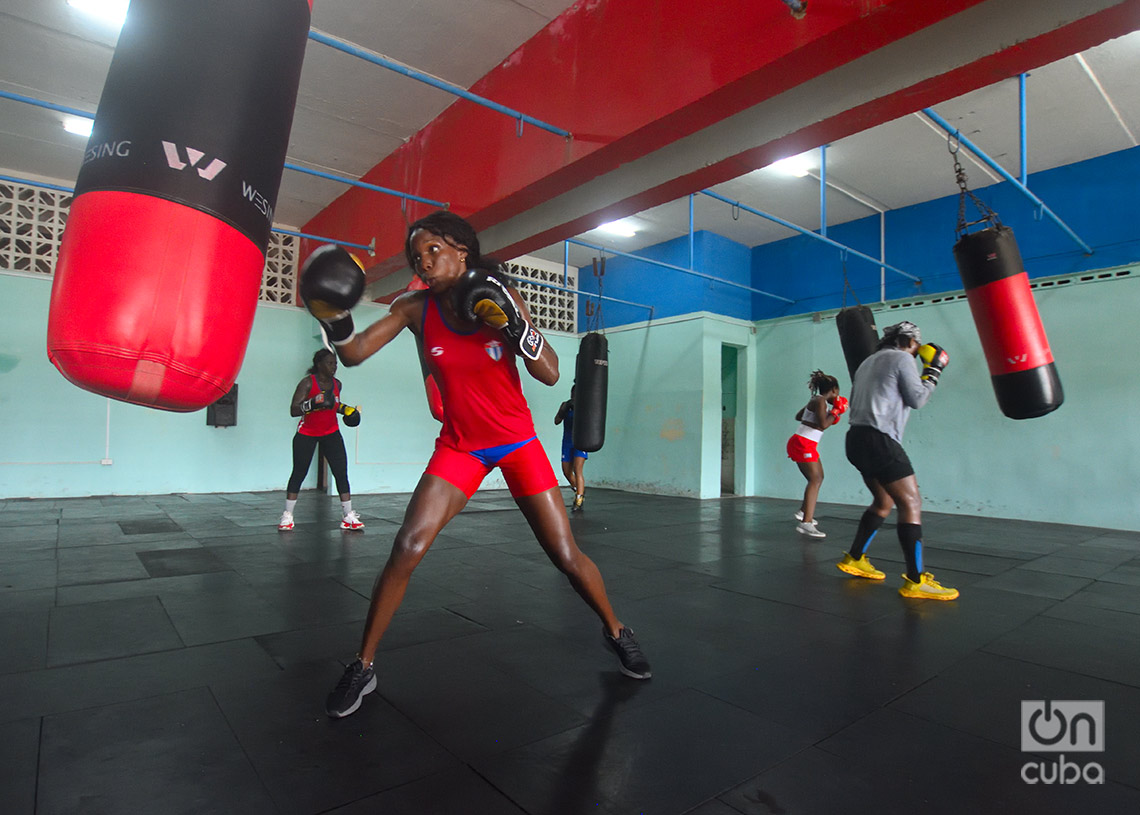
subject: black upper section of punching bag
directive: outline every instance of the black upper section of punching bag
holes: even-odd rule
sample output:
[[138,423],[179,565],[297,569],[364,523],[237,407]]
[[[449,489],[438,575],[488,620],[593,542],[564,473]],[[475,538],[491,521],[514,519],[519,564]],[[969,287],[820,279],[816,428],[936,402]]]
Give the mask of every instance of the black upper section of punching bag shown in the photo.
[[850,377],[853,381],[855,373],[861,363],[877,349],[878,337],[873,314],[866,305],[841,309],[836,316],[836,323]]
[[150,194],[205,211],[235,226],[264,252],[272,223],[290,132],[311,13],[307,0],[131,0],[128,16],[118,40],[76,186],[76,195],[96,190],[118,190]]
[[1013,231],[1009,226],[1000,225],[964,235],[954,244],[953,251],[965,291],[999,280],[1021,274],[1025,271]]
[[595,452],[604,445],[608,391],[608,343],[604,335],[597,333],[588,333],[582,338],[576,360],[576,374],[574,392],[574,419],[571,437],[572,447],[587,452]]

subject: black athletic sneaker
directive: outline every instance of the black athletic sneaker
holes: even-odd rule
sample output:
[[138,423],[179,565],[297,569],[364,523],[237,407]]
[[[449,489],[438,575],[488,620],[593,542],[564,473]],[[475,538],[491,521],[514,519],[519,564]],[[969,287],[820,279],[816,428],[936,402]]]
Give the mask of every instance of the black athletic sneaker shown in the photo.
[[621,664],[620,670],[622,674],[635,679],[647,679],[651,677],[650,666],[631,630],[623,626],[617,639],[612,637],[603,629],[604,639],[618,656]]
[[326,712],[330,717],[341,718],[350,715],[360,707],[363,696],[375,690],[378,683],[372,666],[365,668],[359,658],[348,665],[336,687],[329,695],[326,702]]

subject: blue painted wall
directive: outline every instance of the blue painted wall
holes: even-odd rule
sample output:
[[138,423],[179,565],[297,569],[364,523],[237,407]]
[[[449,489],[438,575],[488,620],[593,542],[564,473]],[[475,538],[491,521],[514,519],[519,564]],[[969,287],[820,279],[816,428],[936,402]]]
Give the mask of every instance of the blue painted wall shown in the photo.
[[[1006,181],[975,192],[1015,233],[1027,272],[1033,278],[1118,266],[1140,260],[1140,148],[1133,148],[1070,165],[1029,175],[1029,187],[1095,251],[1088,256],[1052,220],[1035,220],[1035,207]],[[956,193],[945,198],[886,212],[886,262],[922,280],[919,285],[887,270],[886,300],[962,289],[952,252],[959,199]],[[754,297],[754,320],[791,314],[840,308],[844,303],[844,268],[837,250],[803,235],[755,247],[751,255],[754,286],[801,301],[788,307],[766,298]],[[878,214],[864,219],[829,228],[828,237],[874,257],[879,257],[880,227]],[[880,267],[849,256],[846,275],[855,293],[847,295],[846,304],[880,301]],[[979,216],[971,203],[966,212],[971,221]],[[947,187],[955,187],[947,159]]]
[[[694,235],[694,268],[700,272],[795,300],[792,304],[628,258],[607,258],[603,294],[655,306],[655,319],[703,311],[743,319],[759,320],[839,308],[846,305],[914,297],[962,288],[952,254],[958,211],[957,192],[943,198],[886,213],[886,262],[922,280],[918,284],[888,270],[884,298],[880,296],[880,267],[848,255],[845,274],[851,289],[845,293],[844,264],[837,249],[802,235],[748,249],[713,233],[699,232]],[[1033,205],[1005,181],[978,190],[977,195],[1014,229],[1027,271],[1032,278],[1117,266],[1140,260],[1140,147],[1029,175],[1029,187],[1095,251],[1087,256],[1060,228],[1047,219],[1036,220]],[[876,215],[829,228],[827,237],[877,259],[880,251],[880,217]],[[683,267],[690,265],[687,236],[638,251],[646,258]],[[646,310],[607,302],[603,307],[606,326],[614,327],[647,320]],[[597,281],[589,266],[578,271],[581,289],[598,292]],[[947,191],[956,190],[949,157],[945,158]],[[593,317],[586,314],[584,297],[579,325],[586,326]],[[985,176],[975,170],[973,181],[978,184]],[[967,213],[972,220],[978,215],[971,205]]]

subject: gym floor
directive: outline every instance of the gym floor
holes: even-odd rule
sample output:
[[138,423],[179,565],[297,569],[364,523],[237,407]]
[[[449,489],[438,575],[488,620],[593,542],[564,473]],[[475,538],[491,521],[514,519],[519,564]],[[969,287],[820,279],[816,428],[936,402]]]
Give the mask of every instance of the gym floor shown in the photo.
[[[0,500],[0,813],[369,813],[433,815],[689,813],[1140,812],[1140,688],[1140,533],[925,513],[927,567],[963,595],[952,603],[905,601],[895,593],[903,566],[892,526],[883,527],[868,554],[889,575],[884,584],[847,578],[833,565],[849,542],[862,508],[824,504],[816,515],[828,539],[810,542],[795,533],[792,501],[742,498],[702,501],[592,489],[572,524],[581,547],[600,565],[618,616],[636,632],[654,668],[650,681],[626,680],[603,645],[599,622],[545,558],[506,492],[480,492],[427,554],[377,656],[379,687],[353,716],[335,722],[324,715],[323,700],[356,650],[372,582],[386,558],[408,495],[354,496],[367,529],[341,533],[336,500],[303,492],[293,533],[276,532],[282,493]],[[1103,700],[1102,752],[1022,753],[1022,700]],[[1022,775],[1072,778],[1097,762],[1106,783],[1027,784]]]

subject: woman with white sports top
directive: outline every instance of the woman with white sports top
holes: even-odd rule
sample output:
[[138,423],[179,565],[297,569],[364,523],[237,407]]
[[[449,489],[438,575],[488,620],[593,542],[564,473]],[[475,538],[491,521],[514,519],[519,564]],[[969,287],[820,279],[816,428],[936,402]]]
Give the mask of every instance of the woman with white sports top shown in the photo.
[[812,395],[809,401],[794,417],[800,424],[788,441],[786,449],[788,457],[795,462],[807,481],[801,506],[795,514],[798,532],[811,538],[822,538],[827,535],[819,529],[813,515],[824,475],[822,463],[818,451],[818,445],[824,430],[838,422],[840,416],[847,410],[847,400],[839,394],[839,385],[837,379],[815,369],[807,383]]

